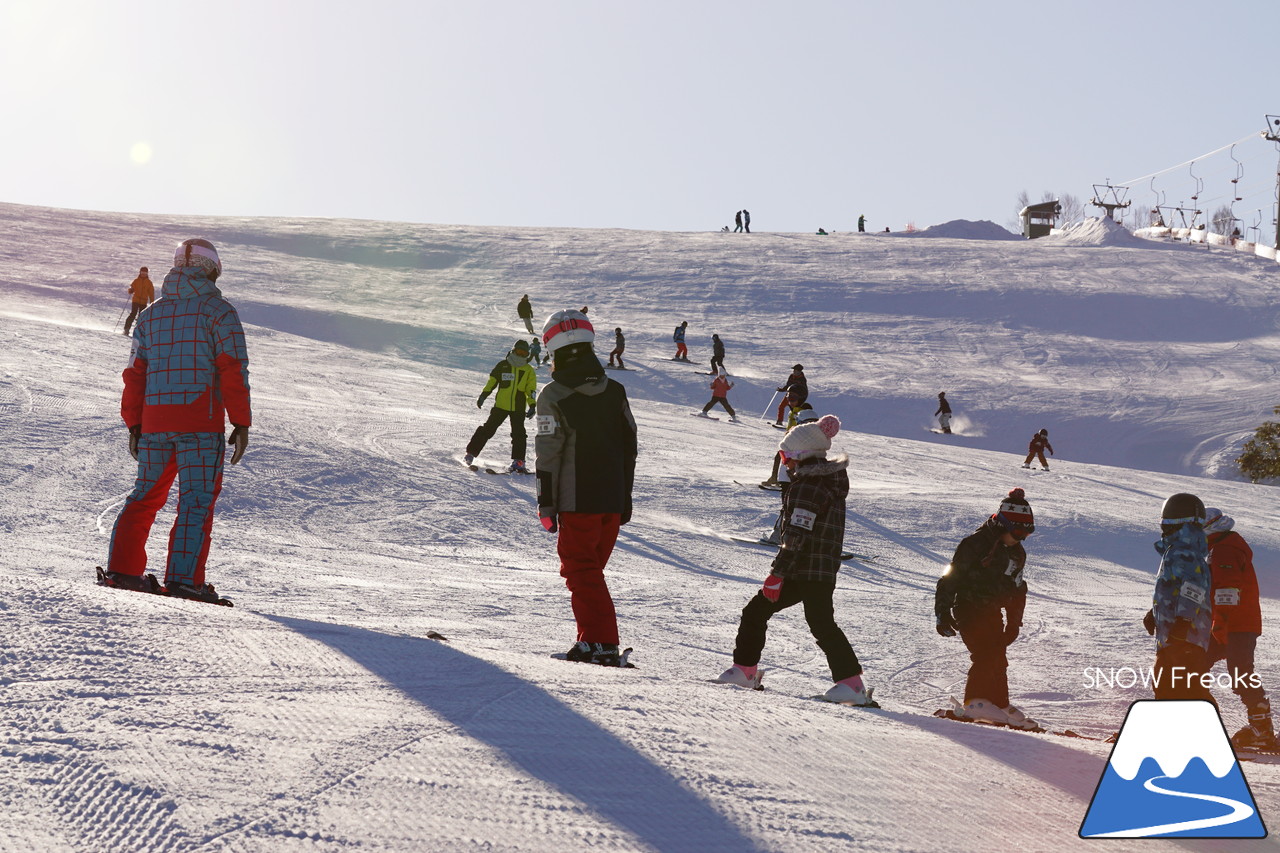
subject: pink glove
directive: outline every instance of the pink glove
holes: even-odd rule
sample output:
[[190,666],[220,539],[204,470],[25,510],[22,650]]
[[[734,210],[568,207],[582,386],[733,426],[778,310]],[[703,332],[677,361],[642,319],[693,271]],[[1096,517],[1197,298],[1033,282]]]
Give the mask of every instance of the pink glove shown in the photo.
[[771,573],[765,580],[762,586],[761,593],[766,599],[772,602],[777,602],[779,599],[784,578]]
[[558,531],[558,525],[554,516],[542,516],[540,519],[542,525],[547,532],[554,533]]

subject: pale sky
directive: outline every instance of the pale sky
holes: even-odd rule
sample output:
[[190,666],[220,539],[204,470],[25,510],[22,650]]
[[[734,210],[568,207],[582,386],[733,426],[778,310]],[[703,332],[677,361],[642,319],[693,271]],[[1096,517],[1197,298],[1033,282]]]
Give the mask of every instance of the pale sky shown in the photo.
[[[1092,196],[1093,184],[1145,177],[1259,132],[1280,106],[1274,87],[1280,2],[1247,0],[1217,7],[1201,2],[1004,2],[813,0],[807,3],[574,0],[455,2],[226,0],[215,4],[178,0],[0,0],[0,103],[5,111],[3,202],[144,213],[342,217],[451,224],[717,230],[747,207],[755,231],[851,230],[860,213],[876,231],[965,219],[1011,222],[1020,190]],[[1277,146],[1254,135],[1235,149],[1245,168],[1236,215],[1273,235]],[[1237,170],[1225,150],[1194,167],[1205,180],[1200,206],[1229,202]],[[1190,203],[1196,183],[1185,166],[1157,179],[1167,204]],[[1147,209],[1156,198],[1144,180],[1128,196]]]

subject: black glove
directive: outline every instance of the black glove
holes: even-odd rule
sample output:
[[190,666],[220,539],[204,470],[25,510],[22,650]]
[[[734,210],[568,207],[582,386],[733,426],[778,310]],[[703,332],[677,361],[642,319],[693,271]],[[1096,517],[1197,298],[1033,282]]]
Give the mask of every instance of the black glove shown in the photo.
[[129,426],[129,450],[131,455],[135,461],[139,458],[138,445],[141,433],[141,425]]
[[1154,636],[1156,629],[1156,623],[1153,610],[1149,609],[1143,618],[1143,625],[1149,635]]
[[477,400],[477,408],[482,408],[487,398],[488,394],[487,392],[480,395]]
[[536,412],[536,406],[532,405],[528,409],[526,415],[525,414],[526,419],[532,419]]
[[1004,640],[1006,646],[1011,645],[1019,636],[1021,626],[1018,624],[1011,623],[1005,627]]
[[238,463],[247,448],[248,442],[248,433],[249,427],[233,424],[233,429],[226,442],[234,448],[230,463],[233,465]]
[[936,629],[938,634],[944,637],[952,637],[956,635],[957,631],[957,627],[953,615],[949,612],[937,613]]

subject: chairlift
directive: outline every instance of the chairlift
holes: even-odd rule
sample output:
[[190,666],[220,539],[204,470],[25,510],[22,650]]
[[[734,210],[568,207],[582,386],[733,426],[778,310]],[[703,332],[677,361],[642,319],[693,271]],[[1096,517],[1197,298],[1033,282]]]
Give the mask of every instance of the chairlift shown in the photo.
[[1233,185],[1233,190],[1232,194],[1236,202],[1244,200],[1239,194],[1239,183],[1243,177],[1244,171],[1243,163],[1236,158],[1234,154],[1235,145],[1233,144],[1229,153],[1232,160],[1236,165],[1236,177],[1230,181]]
[[1196,183],[1195,194],[1191,195],[1190,197],[1193,202],[1198,201],[1199,197],[1203,190],[1204,184],[1203,178],[1196,176],[1194,172],[1194,159],[1189,164],[1189,171],[1190,175]]
[[1129,187],[1116,187],[1110,184],[1108,178],[1103,185],[1093,185],[1094,191],[1094,196],[1090,204],[1104,209],[1108,219],[1114,219],[1114,210],[1119,209],[1129,208],[1131,202],[1123,199],[1128,192]]

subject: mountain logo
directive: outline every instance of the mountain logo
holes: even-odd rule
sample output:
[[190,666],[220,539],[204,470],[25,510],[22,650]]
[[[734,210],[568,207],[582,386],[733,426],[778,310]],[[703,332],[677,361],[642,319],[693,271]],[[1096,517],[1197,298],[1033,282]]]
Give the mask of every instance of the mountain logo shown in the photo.
[[1193,837],[1210,838],[1265,838],[1267,832],[1215,706],[1206,700],[1139,700],[1132,704],[1078,834],[1083,838]]

